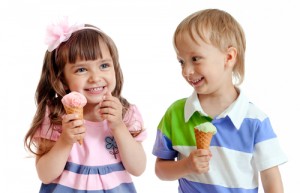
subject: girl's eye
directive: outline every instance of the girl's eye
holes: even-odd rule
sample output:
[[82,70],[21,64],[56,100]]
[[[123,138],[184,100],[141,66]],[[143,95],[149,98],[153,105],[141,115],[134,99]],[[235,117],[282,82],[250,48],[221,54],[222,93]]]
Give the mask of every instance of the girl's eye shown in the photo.
[[85,72],[87,70],[84,68],[79,68],[75,71],[78,73]]
[[109,64],[105,63],[103,64],[101,64],[100,67],[101,69],[105,69],[109,67]]

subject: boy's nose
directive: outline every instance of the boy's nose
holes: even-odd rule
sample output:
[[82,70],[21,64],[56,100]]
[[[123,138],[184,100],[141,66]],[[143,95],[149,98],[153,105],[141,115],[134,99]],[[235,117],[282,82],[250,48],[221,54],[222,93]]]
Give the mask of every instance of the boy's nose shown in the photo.
[[191,75],[194,74],[194,70],[193,65],[185,65],[183,69],[183,74],[186,78],[187,77]]

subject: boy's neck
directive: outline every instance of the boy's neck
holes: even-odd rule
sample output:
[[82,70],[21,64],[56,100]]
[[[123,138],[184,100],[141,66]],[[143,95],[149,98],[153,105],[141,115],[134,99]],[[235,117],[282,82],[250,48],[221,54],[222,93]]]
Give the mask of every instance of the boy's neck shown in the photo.
[[239,94],[235,87],[233,87],[225,92],[224,92],[206,95],[199,95],[198,93],[198,98],[201,106],[205,113],[213,118],[219,115],[227,109],[237,98]]

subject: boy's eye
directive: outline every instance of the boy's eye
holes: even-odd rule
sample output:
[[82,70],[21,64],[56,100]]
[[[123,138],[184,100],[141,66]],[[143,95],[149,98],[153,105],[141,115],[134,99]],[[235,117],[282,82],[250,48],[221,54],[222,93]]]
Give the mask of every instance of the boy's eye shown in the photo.
[[199,60],[201,58],[196,56],[194,57],[192,57],[192,61],[195,62]]
[[181,65],[182,67],[184,63],[184,61],[183,60],[178,60],[178,61]]

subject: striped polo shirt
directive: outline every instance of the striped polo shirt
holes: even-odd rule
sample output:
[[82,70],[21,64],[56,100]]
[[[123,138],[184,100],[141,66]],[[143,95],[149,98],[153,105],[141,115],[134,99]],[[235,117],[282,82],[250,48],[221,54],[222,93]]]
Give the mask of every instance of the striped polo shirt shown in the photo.
[[202,192],[217,193],[257,193],[259,182],[259,172],[272,167],[285,163],[288,159],[280,147],[278,139],[272,128],[269,117],[248,100],[241,90],[235,102],[231,105],[222,113],[213,119],[205,114],[201,106],[195,91],[190,97],[175,101],[168,109],[158,125],[156,140],[153,149],[153,154],[159,158],[164,159],[175,159],[180,160],[189,156],[190,152],[196,149],[196,143],[194,133],[194,127],[204,122],[210,121],[216,126],[217,132],[213,137],[211,142],[210,149],[213,156],[210,162],[210,169],[208,173],[202,174],[192,174],[178,179],[179,183],[178,189],[180,193],[198,193]]

